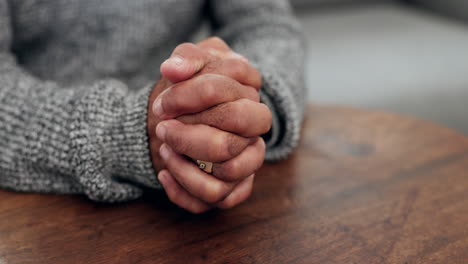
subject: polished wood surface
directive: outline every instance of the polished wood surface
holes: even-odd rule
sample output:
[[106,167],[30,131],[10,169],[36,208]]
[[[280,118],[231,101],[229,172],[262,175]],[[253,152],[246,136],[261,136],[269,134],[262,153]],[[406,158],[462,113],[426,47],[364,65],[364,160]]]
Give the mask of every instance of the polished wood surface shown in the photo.
[[265,165],[258,174],[253,195],[245,204],[229,211],[215,211],[202,215],[190,215],[170,204],[161,193],[151,193],[139,201],[117,205],[95,204],[80,196],[25,194],[0,191],[0,263],[264,263],[468,263],[468,139],[457,133],[432,123],[380,112],[337,107],[310,106],[300,147],[287,161]]

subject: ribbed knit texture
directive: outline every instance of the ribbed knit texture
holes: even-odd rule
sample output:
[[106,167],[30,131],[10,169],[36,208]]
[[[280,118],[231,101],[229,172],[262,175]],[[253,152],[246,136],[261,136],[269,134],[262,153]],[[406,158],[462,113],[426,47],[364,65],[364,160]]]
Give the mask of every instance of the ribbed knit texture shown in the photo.
[[304,106],[303,63],[304,47],[298,24],[292,16],[289,4],[284,0],[215,0],[211,1],[195,0],[104,0],[32,1],[0,0],[0,186],[12,190],[61,193],[83,193],[92,200],[108,202],[126,201],[142,196],[142,186],[160,188],[151,163],[146,128],[148,98],[155,81],[159,78],[159,65],[179,43],[189,40],[193,31],[201,24],[204,16],[212,22],[214,35],[220,36],[236,51],[246,56],[262,72],[264,83],[261,96],[275,114],[272,142],[268,142],[266,160],[284,159],[297,144]]

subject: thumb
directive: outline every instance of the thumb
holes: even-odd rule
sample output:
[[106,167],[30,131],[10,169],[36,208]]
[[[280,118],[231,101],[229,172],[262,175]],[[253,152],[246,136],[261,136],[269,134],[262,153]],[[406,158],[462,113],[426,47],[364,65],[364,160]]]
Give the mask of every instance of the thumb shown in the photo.
[[210,55],[199,47],[193,44],[189,43],[185,43],[178,46],[174,51],[169,59],[162,63],[160,69],[162,76],[166,78],[173,83],[176,83],[187,80],[191,78],[205,67],[205,65],[209,63],[210,59]]

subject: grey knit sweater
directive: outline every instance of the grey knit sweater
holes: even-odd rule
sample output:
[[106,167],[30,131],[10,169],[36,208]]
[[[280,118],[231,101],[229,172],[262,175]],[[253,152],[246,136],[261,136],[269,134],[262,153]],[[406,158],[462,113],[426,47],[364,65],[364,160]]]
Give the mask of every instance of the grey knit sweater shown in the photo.
[[0,0],[0,187],[21,191],[64,193],[82,193],[93,200],[109,202],[127,201],[141,196],[143,187],[160,188],[151,162],[146,127],[148,97],[154,83],[159,77],[159,66],[178,44],[188,40],[204,19],[209,19],[214,35],[220,36],[236,51],[248,57],[261,72],[264,79],[261,97],[271,108],[276,118],[268,144],[266,160],[276,160],[286,157],[297,143],[303,111],[304,89],[302,72],[303,44],[299,29],[286,0],[70,0]]

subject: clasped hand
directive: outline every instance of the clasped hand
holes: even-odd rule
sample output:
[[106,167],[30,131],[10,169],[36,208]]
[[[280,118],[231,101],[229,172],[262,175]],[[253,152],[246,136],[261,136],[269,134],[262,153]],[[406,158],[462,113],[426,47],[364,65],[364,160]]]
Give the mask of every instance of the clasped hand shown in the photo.
[[[255,171],[259,169],[263,162],[265,153],[265,143],[260,136],[270,129],[272,116],[267,106],[259,102],[259,90],[262,84],[261,75],[244,57],[232,51],[227,44],[218,38],[211,38],[196,44],[185,43],[178,46],[173,52],[170,58],[161,65],[162,78],[155,86],[150,97],[148,113],[148,131],[153,165],[158,172],[158,178],[171,201],[181,207],[194,213],[200,213],[215,207],[226,209],[237,205],[248,198],[252,190]],[[194,160],[213,161],[213,173],[209,174],[198,168]]]

